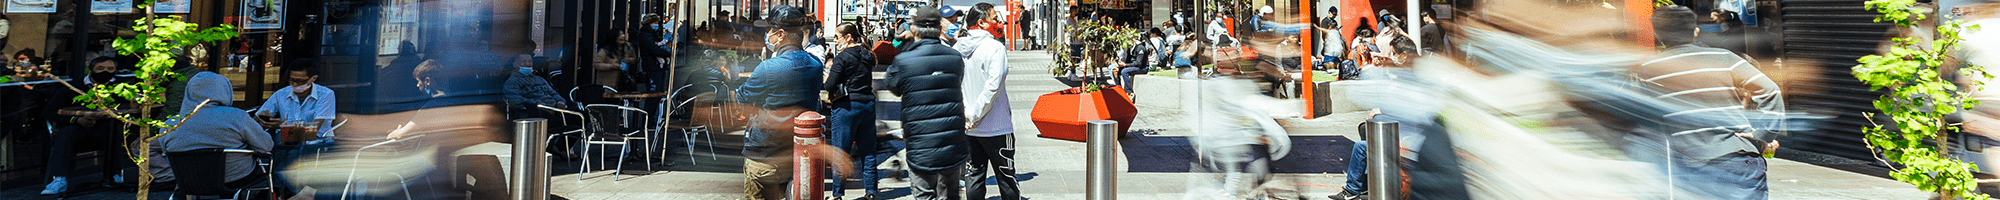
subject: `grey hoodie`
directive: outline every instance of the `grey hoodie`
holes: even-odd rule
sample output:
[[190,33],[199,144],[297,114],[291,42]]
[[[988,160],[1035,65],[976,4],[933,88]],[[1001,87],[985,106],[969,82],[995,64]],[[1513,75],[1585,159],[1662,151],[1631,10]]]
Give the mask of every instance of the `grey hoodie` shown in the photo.
[[[211,72],[201,72],[189,78],[181,112],[181,116],[188,116],[178,129],[159,138],[155,143],[161,146],[165,152],[177,152],[211,148],[234,148],[247,149],[263,152],[270,152],[274,142],[270,135],[243,110],[229,106],[234,97],[229,79]],[[226,157],[227,164],[224,168],[227,181],[234,181],[249,175],[256,166],[250,155],[232,154]],[[187,115],[196,108],[200,109],[198,113]],[[215,100],[206,104],[200,104],[206,100]]]

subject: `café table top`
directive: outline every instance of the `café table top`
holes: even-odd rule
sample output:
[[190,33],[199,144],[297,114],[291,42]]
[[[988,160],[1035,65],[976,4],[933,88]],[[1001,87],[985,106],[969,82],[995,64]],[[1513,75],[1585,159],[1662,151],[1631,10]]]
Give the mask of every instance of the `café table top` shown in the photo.
[[656,92],[645,92],[643,93],[605,93],[604,98],[634,99],[645,98],[656,98],[667,97],[672,93]]

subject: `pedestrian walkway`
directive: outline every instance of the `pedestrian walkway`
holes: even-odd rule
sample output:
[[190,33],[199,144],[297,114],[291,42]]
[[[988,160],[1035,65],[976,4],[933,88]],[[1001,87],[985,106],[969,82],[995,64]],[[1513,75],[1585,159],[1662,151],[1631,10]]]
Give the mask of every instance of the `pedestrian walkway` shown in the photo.
[[[1118,192],[1120,199],[1182,199],[1188,185],[1197,175],[1186,171],[1193,155],[1184,138],[1192,129],[1182,110],[1143,108],[1127,138],[1121,140]],[[1291,196],[1319,199],[1336,192],[1346,178],[1342,170],[1351,141],[1343,136],[1351,134],[1360,114],[1342,114],[1312,120],[1280,119],[1295,137],[1293,143],[1298,146],[1287,158],[1273,162],[1274,180],[1266,186],[1288,189]],[[740,173],[707,171],[669,171],[641,176],[630,176],[614,181],[607,171],[564,175],[552,178],[552,193],[573,200],[644,199],[733,199],[740,198],[743,178]],[[1018,170],[1024,196],[1033,199],[1059,200],[1084,199],[1085,173],[1085,143],[1037,137],[1038,132],[1027,117],[1016,117]],[[1772,199],[1920,199],[1930,196],[1912,186],[1887,179],[1782,159],[1771,159],[1769,176]],[[1048,53],[1039,51],[1018,51],[1011,53],[1009,62],[1013,67],[1008,81],[1016,116],[1026,116],[1040,94],[1067,88],[1047,74]],[[883,197],[897,197],[892,199],[908,199],[908,182],[890,177],[882,183]],[[849,189],[850,196],[860,194],[859,189]],[[726,157],[718,163],[739,162]],[[578,182],[574,176],[584,176],[585,180]]]

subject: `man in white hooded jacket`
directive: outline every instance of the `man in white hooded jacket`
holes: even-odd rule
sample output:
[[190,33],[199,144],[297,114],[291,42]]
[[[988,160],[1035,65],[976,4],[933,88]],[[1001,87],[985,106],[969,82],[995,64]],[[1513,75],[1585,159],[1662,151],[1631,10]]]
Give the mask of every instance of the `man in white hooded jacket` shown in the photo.
[[1007,47],[986,30],[992,30],[990,26],[997,26],[998,19],[993,14],[991,4],[980,3],[965,14],[967,20],[962,20],[977,25],[964,30],[967,34],[959,39],[953,48],[962,54],[966,68],[961,86],[967,123],[968,142],[971,152],[965,182],[967,199],[986,199],[984,182],[988,165],[996,176],[1003,200],[1021,200],[1013,163],[1014,145],[1011,109],[1005,88]]

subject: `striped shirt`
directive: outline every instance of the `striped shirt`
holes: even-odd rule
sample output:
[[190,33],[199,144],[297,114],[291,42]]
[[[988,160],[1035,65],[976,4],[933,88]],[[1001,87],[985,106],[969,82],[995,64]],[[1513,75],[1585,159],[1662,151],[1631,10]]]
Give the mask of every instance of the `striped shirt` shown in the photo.
[[[1780,114],[1784,112],[1781,92],[1777,84],[1746,60],[1727,50],[1689,45],[1679,45],[1668,49],[1642,63],[1631,71],[1639,82],[1661,88],[1664,94],[1654,97],[1658,99],[1693,103],[1692,109],[1673,112],[1659,117],[1664,118],[1706,112],[1748,110],[1754,110],[1769,114]],[[1698,159],[1714,158],[1732,152],[1753,153],[1761,152],[1754,142],[1737,139],[1727,131],[1705,131],[1687,130],[1697,132],[1706,132],[1710,134],[1692,135],[1675,134],[1675,146],[1699,149],[1675,149]],[[1746,117],[1745,123],[1739,127],[1751,127]],[[1771,139],[1761,135],[1758,139]],[[1775,127],[1775,125],[1764,125],[1763,127]]]

